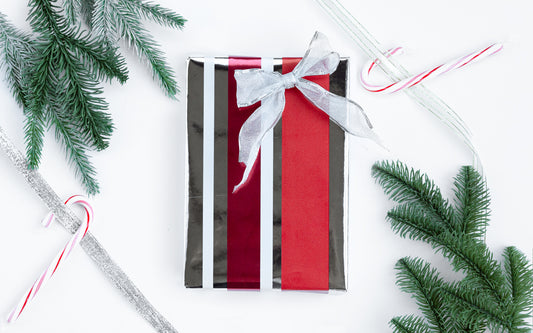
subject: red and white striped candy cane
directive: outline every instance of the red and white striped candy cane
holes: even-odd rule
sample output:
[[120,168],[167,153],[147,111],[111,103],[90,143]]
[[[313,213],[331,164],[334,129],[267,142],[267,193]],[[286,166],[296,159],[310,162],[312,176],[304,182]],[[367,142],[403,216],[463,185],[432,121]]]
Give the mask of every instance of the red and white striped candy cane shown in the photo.
[[[425,80],[442,75],[452,70],[460,68],[473,62],[492,55],[502,50],[503,46],[502,44],[496,43],[478,51],[456,59],[421,73],[388,85],[376,85],[369,83],[369,76],[371,71],[378,64],[378,60],[366,64],[361,72],[360,79],[363,87],[369,91],[379,93],[393,93],[413,86]],[[403,51],[401,47],[397,47],[388,51],[386,56],[389,57],[395,54],[401,54]]]
[[[16,321],[22,312],[27,306],[30,301],[34,299],[37,293],[50,278],[54,275],[60,264],[65,261],[75,246],[81,241],[88,231],[89,225],[92,222],[94,213],[92,207],[86,198],[82,196],[76,195],[69,198],[65,203],[67,205],[78,204],[82,205],[86,213],[86,219],[77,231],[63,249],[54,259],[48,267],[35,282],[30,289],[21,299],[15,308],[10,313],[7,319],[8,324]],[[54,214],[50,212],[42,222],[44,227],[48,227],[53,221],[55,217]]]

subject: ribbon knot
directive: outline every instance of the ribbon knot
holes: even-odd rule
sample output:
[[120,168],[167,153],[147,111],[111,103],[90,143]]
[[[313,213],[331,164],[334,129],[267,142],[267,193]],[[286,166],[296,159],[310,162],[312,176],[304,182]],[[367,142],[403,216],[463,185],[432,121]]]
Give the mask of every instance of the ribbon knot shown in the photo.
[[290,89],[296,86],[298,82],[298,80],[294,74],[293,72],[290,72],[282,76],[283,82],[285,89]]
[[379,143],[379,139],[372,130],[372,126],[362,108],[356,103],[346,98],[331,93],[317,84],[307,80],[303,77],[332,74],[336,69],[340,61],[338,53],[331,51],[328,40],[324,34],[316,32],[305,55],[292,72],[282,75],[276,72],[269,72],[259,69],[235,70],[235,76],[237,87],[237,106],[242,107],[249,106],[261,101],[261,105],[244,123],[239,134],[239,161],[246,166],[242,180],[234,189],[234,193],[246,182],[258,155],[262,140],[266,133],[274,127],[281,118],[285,105],[285,90],[296,87],[311,103],[324,112],[338,125],[345,131],[356,136],[372,139]]

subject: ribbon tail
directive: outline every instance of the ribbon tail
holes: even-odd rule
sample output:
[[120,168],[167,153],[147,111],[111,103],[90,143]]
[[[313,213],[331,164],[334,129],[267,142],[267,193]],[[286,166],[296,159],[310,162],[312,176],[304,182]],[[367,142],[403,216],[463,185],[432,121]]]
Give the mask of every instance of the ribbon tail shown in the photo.
[[285,98],[284,89],[262,100],[262,105],[246,120],[241,129],[239,135],[239,162],[245,163],[245,170],[242,179],[239,184],[234,187],[233,193],[239,190],[247,181],[258,156],[262,140],[266,133],[276,125],[280,119],[285,105]]
[[345,131],[356,136],[369,139],[384,147],[382,141],[373,130],[373,127],[368,117],[360,105],[349,99],[334,94],[324,89],[319,85],[307,80],[300,80],[296,86],[308,100],[324,112],[329,115],[330,119],[333,121]]

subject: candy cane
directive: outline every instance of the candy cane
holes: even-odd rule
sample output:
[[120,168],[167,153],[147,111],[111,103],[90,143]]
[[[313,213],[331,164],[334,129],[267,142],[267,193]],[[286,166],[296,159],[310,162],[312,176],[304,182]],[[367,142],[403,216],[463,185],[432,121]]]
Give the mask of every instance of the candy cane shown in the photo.
[[[379,62],[378,60],[371,61],[365,66],[361,72],[360,79],[364,88],[371,92],[384,93],[393,93],[416,85],[425,80],[442,75],[452,70],[460,68],[475,61],[477,61],[492,55],[502,50],[503,46],[502,44],[496,43],[476,52],[467,55],[418,74],[388,85],[374,85],[369,83],[369,75],[371,71]],[[404,52],[401,46],[388,51],[386,56],[389,57],[395,54],[400,54]]]
[[[27,306],[30,301],[34,299],[37,293],[42,287],[54,274],[58,268],[59,264],[65,261],[75,246],[81,241],[88,231],[89,224],[93,219],[93,209],[86,198],[78,195],[76,195],[69,198],[65,203],[65,205],[79,204],[82,205],[86,213],[86,219],[63,249],[54,259],[48,267],[35,282],[30,289],[21,299],[15,308],[10,313],[7,319],[8,324],[16,321],[22,312]],[[42,222],[43,227],[49,227],[55,217],[51,211]]]

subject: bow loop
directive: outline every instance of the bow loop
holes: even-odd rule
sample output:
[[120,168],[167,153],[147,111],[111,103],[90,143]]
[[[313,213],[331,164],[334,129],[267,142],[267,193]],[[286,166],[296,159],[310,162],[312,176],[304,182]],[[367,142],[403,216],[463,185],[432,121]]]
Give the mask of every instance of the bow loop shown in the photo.
[[249,69],[245,70],[235,70],[235,77],[237,84],[237,95],[236,93],[238,107],[244,107],[252,105],[269,96],[283,87],[283,83],[281,80],[282,75],[276,72],[266,72],[260,69]]
[[340,57],[338,53],[332,51],[326,36],[320,32],[316,32],[305,55],[296,67],[293,72],[299,78],[307,76],[311,76],[331,74],[336,70],[340,61]]
[[282,75],[276,72],[266,72],[259,69],[235,70],[235,78],[237,82],[237,103],[239,107],[248,106],[261,101],[262,105],[244,122],[239,134],[239,161],[246,165],[242,181],[234,188],[234,192],[245,184],[256,160],[264,135],[275,126],[281,118],[285,103],[285,90],[295,87],[311,102],[318,108],[327,114],[338,125],[345,131],[353,135],[371,139],[379,143],[379,139],[372,130],[372,125],[361,107],[356,103],[346,98],[333,94],[314,83],[305,79],[303,77],[331,74],[335,71],[340,61],[340,56],[335,52],[331,51],[327,38],[317,31],[305,55],[292,72]]

